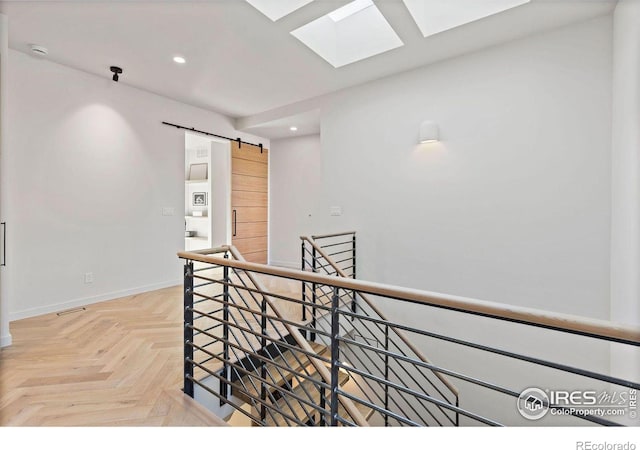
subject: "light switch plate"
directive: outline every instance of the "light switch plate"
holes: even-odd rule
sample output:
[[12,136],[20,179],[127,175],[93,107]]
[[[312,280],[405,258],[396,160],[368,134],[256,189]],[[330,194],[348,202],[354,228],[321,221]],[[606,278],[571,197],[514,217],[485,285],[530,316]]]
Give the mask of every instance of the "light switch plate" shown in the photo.
[[332,206],[330,209],[330,215],[333,216],[341,216],[342,214],[342,208],[339,206]]

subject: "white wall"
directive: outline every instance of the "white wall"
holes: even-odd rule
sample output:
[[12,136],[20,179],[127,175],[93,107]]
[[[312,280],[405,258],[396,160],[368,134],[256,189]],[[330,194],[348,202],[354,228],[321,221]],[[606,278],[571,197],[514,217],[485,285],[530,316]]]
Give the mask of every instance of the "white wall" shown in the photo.
[[[304,225],[313,233],[358,230],[358,278],[427,290],[602,319],[609,319],[610,283],[612,18],[605,17],[480,51],[341,92],[322,105],[321,188],[317,200],[312,194],[294,210],[287,211],[288,217],[303,217],[308,204],[318,204],[312,223]],[[391,319],[412,326],[605,373],[609,368],[609,346],[540,330],[390,301],[378,303]],[[411,336],[413,341],[438,365],[506,386],[517,392],[532,385],[551,389],[602,385],[507,359]],[[462,406],[511,424],[524,424],[515,411],[515,399],[457,381]],[[277,161],[277,145],[273,145],[272,198],[274,212],[280,196],[292,197],[299,186],[284,174],[308,173],[313,160]],[[443,142],[433,145],[417,145],[419,129],[424,119],[438,122]],[[329,216],[330,206],[342,206],[343,216]],[[278,232],[272,219],[272,237]]]
[[[4,184],[7,189],[6,217],[12,229],[8,250],[12,271],[8,294],[10,316],[12,320],[141,291],[180,283],[182,272],[176,253],[184,245],[184,132],[161,124],[163,120],[268,145],[269,141],[234,131],[229,118],[113,82],[108,78],[98,77],[17,52],[10,51],[8,125],[12,131],[9,137]],[[164,206],[175,208],[176,216],[161,216]],[[94,272],[95,282],[84,284],[85,272]]]
[[[623,0],[618,3],[614,15],[613,58],[613,130],[612,153],[612,214],[611,269],[611,320],[625,322],[640,325],[640,65],[640,2]],[[614,346],[612,354],[612,369],[615,373],[632,375],[640,373],[640,358],[637,352],[633,353]]]
[[[611,177],[611,17],[606,17],[495,47],[345,91],[322,107],[322,190],[314,233],[356,229],[358,233],[358,278],[462,296],[598,318],[609,319],[609,292]],[[391,301],[380,301],[380,306],[391,319],[416,327],[605,373],[609,367],[609,347],[570,337],[560,339],[558,334]],[[578,387],[585,381],[530,365],[413,336],[414,341],[436,364],[519,391],[531,385],[543,388]],[[513,399],[457,381],[462,406],[510,424],[519,423]],[[424,119],[438,122],[442,140],[439,144],[417,145],[419,128]],[[330,206],[342,206],[342,217],[329,216]]]
[[[611,177],[611,16],[495,47],[351,89],[333,98],[322,110],[322,214],[313,221],[316,233],[356,229],[358,234],[360,278],[457,295],[606,319],[609,315],[610,189]],[[439,123],[442,143],[417,146],[420,123],[428,119]],[[343,206],[342,217],[329,217],[330,206]]]
[[322,173],[322,161],[321,142],[319,134],[272,141],[270,151],[270,225],[269,253],[271,264],[300,269],[300,236],[313,234],[318,232],[316,225],[317,221],[319,191]]
[[[7,93],[8,89],[7,82],[8,38],[8,20],[6,16],[0,14],[0,222],[6,222],[5,213],[6,191],[1,181],[6,175],[6,171],[4,161],[6,151],[7,137],[6,115]],[[12,340],[9,328],[9,311],[7,299],[7,267],[3,266],[0,269],[0,347],[10,345]],[[0,251],[3,251],[4,243],[0,245]]]

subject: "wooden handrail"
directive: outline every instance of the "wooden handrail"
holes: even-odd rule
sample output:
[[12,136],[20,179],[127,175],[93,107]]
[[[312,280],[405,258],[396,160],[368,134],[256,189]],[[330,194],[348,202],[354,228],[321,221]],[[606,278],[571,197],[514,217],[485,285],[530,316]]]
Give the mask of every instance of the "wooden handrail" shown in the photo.
[[[367,421],[350,399],[341,397],[339,400],[358,426],[369,426]],[[297,328],[290,325],[285,321],[283,325],[295,340],[298,345],[307,353],[316,354],[310,345]],[[331,375],[326,366],[315,358],[310,357],[311,362],[318,373],[322,377],[324,382],[331,385]],[[239,251],[231,244],[229,250],[235,260],[241,263],[248,264]],[[257,289],[262,292],[267,292],[261,281],[254,277],[251,272],[247,272],[248,277]],[[278,318],[283,319],[283,316],[268,295],[264,295],[265,300],[274,313]],[[227,258],[223,261],[229,261]]]
[[640,328],[601,320],[510,305],[406,288],[401,288],[384,284],[363,281],[265,265],[226,259],[214,256],[206,256],[191,252],[178,252],[180,258],[219,265],[225,265],[239,269],[270,275],[314,283],[327,285],[373,295],[377,295],[461,312],[481,315],[503,320],[511,321],[585,335],[640,346]]
[[[423,363],[432,364],[430,360],[414,345],[410,341],[402,331],[392,327],[392,329],[397,336],[406,344]],[[322,248],[317,245],[311,240],[306,237],[300,237],[310,243],[315,249],[331,266],[341,277],[348,278],[344,271],[332,263],[331,259]],[[447,388],[458,398],[459,392],[457,388],[446,376],[439,372],[435,371],[433,372]],[[376,314],[384,321],[389,321],[379,308],[376,307],[366,294],[360,293],[358,294]]]
[[[313,239],[321,239],[333,237],[343,236],[355,234],[357,233],[355,231],[351,231],[349,232],[344,232],[331,234],[319,235],[314,235],[310,237]],[[304,239],[307,237],[303,236],[300,236],[300,239]]]
[[225,245],[208,249],[194,250],[190,252],[195,253],[202,255],[207,255],[220,253],[224,253],[230,250],[230,246],[228,245]]

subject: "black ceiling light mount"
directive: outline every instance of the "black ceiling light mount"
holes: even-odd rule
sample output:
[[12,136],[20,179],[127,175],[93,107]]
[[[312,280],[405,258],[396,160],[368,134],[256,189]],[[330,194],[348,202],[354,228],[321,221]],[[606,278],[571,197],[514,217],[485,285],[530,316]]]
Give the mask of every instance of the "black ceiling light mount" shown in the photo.
[[113,81],[118,82],[119,80],[119,75],[123,73],[123,69],[119,67],[115,66],[111,66],[110,69],[110,70],[113,74],[113,78],[112,76]]

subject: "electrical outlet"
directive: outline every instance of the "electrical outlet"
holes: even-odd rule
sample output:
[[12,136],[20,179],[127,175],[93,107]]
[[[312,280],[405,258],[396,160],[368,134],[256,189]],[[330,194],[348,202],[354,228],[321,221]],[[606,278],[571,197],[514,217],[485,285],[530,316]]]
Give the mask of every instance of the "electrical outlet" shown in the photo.
[[163,207],[162,211],[162,215],[165,216],[174,216],[175,214],[175,209],[172,207]]
[[342,208],[339,206],[332,206],[330,209],[330,215],[333,216],[341,216],[342,214]]
[[88,272],[84,274],[84,280],[85,284],[89,284],[94,282],[94,276],[92,272]]

